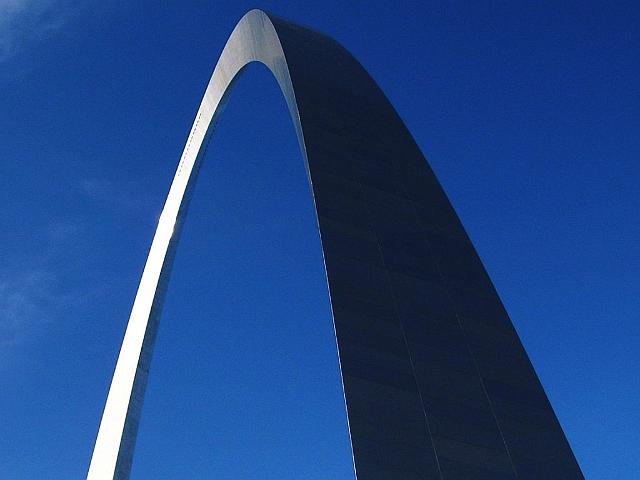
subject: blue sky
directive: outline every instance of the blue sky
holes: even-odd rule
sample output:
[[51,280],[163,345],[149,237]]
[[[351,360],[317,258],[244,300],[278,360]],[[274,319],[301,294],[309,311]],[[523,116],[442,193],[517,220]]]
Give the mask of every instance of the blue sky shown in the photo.
[[[84,478],[123,332],[157,219],[206,83],[228,34],[244,12],[256,5],[332,35],[354,53],[384,89],[424,151],[462,219],[513,320],[588,479],[640,479],[639,338],[640,132],[640,9],[635,2],[314,2],[73,2],[65,0],[0,0],[0,364],[0,477],[12,480]],[[292,125],[274,80],[263,67],[253,66],[240,80],[205,161],[178,252],[156,348],[132,475],[136,479],[209,478],[351,478],[351,457],[321,256],[309,192]]]

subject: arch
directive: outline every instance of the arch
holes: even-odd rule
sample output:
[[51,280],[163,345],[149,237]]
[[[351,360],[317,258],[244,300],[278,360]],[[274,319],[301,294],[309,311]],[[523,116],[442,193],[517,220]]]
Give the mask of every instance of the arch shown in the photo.
[[388,100],[361,65],[333,39],[253,9],[240,20],[225,46],[204,94],[159,220],[128,323],[112,381],[87,476],[89,480],[129,478],[137,429],[164,293],[183,218],[203,154],[235,79],[249,62],[262,62],[273,73],[284,95],[293,121],[313,194],[324,257],[340,360],[356,476],[360,479],[446,479],[485,475],[489,478],[583,478],[561,428],[516,333],[466,233],[422,153]]

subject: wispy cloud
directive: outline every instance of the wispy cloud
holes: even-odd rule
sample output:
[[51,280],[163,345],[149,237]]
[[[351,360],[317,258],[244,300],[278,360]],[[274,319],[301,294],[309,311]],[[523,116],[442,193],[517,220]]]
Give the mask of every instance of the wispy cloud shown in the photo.
[[19,55],[29,46],[45,39],[65,26],[72,16],[73,11],[65,0],[0,0],[0,63],[3,63]]
[[76,241],[78,236],[82,234],[82,226],[66,221],[54,221],[41,230],[44,247],[37,252],[31,251],[28,259],[15,257],[4,262],[0,271],[0,371],[8,367],[13,356],[23,343],[39,336],[48,329],[51,323],[59,320],[72,309],[77,307],[82,296],[64,286],[62,277],[64,268],[60,267],[60,261],[56,258]]
[[24,332],[40,324],[47,323],[47,312],[54,303],[54,279],[51,273],[41,270],[28,270],[4,275],[0,278],[0,310],[1,314],[0,329],[0,350],[4,351],[18,344],[22,339]]
[[153,212],[158,209],[157,200],[152,196],[143,188],[138,185],[131,182],[125,182],[117,183],[104,179],[97,179],[85,179],[80,182],[80,191],[89,199],[95,202],[108,207],[110,210],[122,213],[135,214]]
[[[37,240],[26,244],[23,250],[0,262],[0,373],[14,363],[16,355],[28,348],[26,345],[46,334],[56,323],[77,317],[77,312],[84,307],[91,299],[104,293],[104,289],[109,287],[100,282],[93,281],[92,268],[86,268],[87,263],[97,259],[91,253],[91,243],[95,239],[90,224],[81,216],[74,218],[51,218],[45,224],[32,226],[31,236]],[[109,212],[120,217],[124,215],[134,218],[148,218],[149,214],[158,210],[157,200],[138,184],[126,181],[121,182],[92,178],[78,181],[75,188],[79,198],[83,198],[101,209],[105,215]]]

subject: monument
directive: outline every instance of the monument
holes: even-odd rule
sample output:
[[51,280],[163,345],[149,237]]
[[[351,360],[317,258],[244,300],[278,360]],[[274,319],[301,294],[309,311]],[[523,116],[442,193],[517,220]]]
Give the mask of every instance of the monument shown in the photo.
[[129,478],[136,436],[163,298],[184,215],[206,147],[236,78],[250,62],[263,62],[275,76],[285,98],[294,123],[312,191],[323,250],[347,410],[355,473],[357,480],[500,479],[570,480],[584,478],[546,395],[511,322],[464,229],[422,153],[391,104],[362,66],[338,43],[322,34],[281,20],[259,10],[251,10],[240,20],[230,37],[213,72],[183,152],[155,234],[129,320],[106,403],[88,474],[88,480]]

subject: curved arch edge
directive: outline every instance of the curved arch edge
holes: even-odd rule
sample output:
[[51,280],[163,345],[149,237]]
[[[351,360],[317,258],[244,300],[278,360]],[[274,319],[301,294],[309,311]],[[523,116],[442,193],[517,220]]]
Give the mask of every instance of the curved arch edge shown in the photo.
[[283,50],[273,23],[266,13],[258,9],[247,12],[238,23],[227,41],[208,84],[185,145],[156,229],[136,295],[116,365],[87,475],[87,480],[127,479],[129,475],[146,381],[159,319],[164,290],[163,286],[170,272],[172,256],[179,238],[181,219],[185,214],[189,193],[196,180],[198,168],[209,140],[235,82],[246,66],[253,62],[260,62],[267,66],[276,79],[288,105],[308,173],[308,162],[295,94]]

